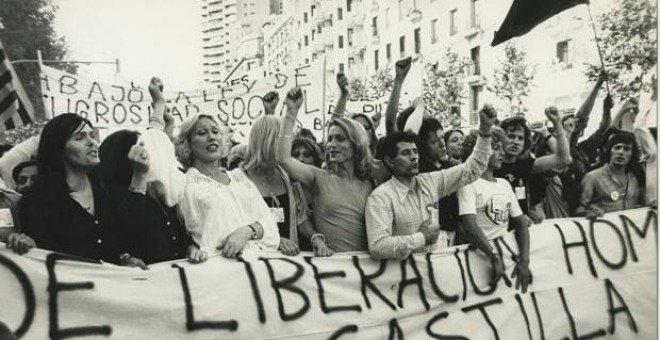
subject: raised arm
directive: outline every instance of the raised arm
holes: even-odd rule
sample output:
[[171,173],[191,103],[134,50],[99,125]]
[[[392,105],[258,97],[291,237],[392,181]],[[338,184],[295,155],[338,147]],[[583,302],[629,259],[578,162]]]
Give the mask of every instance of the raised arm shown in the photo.
[[575,128],[572,134],[569,138],[576,136],[576,140],[581,137],[588,124],[589,118],[592,111],[601,86],[605,80],[605,74],[601,73],[594,87],[587,98],[583,103],[579,109],[576,115],[577,120]]
[[401,90],[403,83],[412,64],[412,57],[399,60],[395,64],[395,71],[396,73],[392,91],[390,95],[386,110],[385,118],[386,130],[386,135],[390,135],[392,133],[397,131],[396,124],[396,117],[398,109]]
[[263,113],[266,115],[273,115],[275,114],[275,110],[279,101],[279,95],[277,91],[271,91],[267,93],[267,94],[263,96],[262,100],[264,107],[265,112]]
[[556,149],[557,149],[556,153],[538,158],[534,161],[533,170],[534,173],[543,172],[553,169],[562,168],[570,164],[572,161],[568,144],[559,115],[558,110],[554,107],[550,107],[545,110],[546,117],[552,122],[555,132],[555,137],[557,145]]
[[338,99],[333,113],[333,117],[338,116],[343,116],[346,111],[346,105],[348,98],[349,94],[348,81],[346,76],[343,72],[339,72],[336,77],[337,83],[340,89],[340,95]]
[[293,130],[298,112],[303,102],[303,96],[302,91],[298,88],[293,88],[288,93],[285,101],[286,113],[280,127],[276,148],[276,159],[279,165],[283,167],[286,172],[295,180],[306,186],[311,187],[315,181],[316,167],[305,164],[291,157],[291,153],[293,136]]
[[441,170],[430,173],[432,179],[438,187],[439,193],[439,197],[447,196],[464,186],[473,182],[481,176],[485,171],[487,167],[491,153],[491,145],[492,141],[491,134],[491,129],[497,118],[495,109],[491,105],[486,104],[479,113],[480,117],[479,122],[479,135],[477,139],[476,145],[472,153],[464,163],[444,170]]

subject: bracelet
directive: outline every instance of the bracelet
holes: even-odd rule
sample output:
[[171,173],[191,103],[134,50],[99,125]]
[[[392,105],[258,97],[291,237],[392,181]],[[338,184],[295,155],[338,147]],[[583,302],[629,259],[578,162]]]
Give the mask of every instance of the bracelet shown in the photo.
[[141,194],[146,195],[146,190],[133,187],[134,186],[130,185],[129,186],[128,190],[131,192]]
[[326,239],[325,241],[325,237],[324,235],[320,233],[317,233],[313,235],[310,239],[310,242],[313,246],[313,243],[314,239],[318,237],[318,238],[322,238],[320,239],[325,243]]
[[128,262],[128,261],[132,256],[128,253],[124,253],[119,256],[119,258],[120,264],[124,264]]
[[492,136],[492,132],[487,133],[489,134],[484,134],[480,131],[479,130],[478,135],[481,137],[486,138],[490,138]]
[[248,226],[252,232],[252,234],[250,238],[251,240],[255,239],[258,234],[256,228],[250,224]]
[[287,119],[287,118],[291,120],[295,123],[296,122],[296,118],[290,115],[286,114],[285,113],[284,118]]

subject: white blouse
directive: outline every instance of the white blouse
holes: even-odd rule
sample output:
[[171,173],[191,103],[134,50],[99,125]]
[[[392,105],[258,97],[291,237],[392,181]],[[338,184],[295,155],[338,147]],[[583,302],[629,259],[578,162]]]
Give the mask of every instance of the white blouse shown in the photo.
[[207,254],[212,255],[220,253],[216,248],[234,231],[251,223],[259,222],[263,229],[263,237],[259,240],[249,241],[243,252],[266,251],[277,251],[280,239],[276,221],[256,187],[240,168],[227,172],[230,181],[228,185],[222,184],[191,167],[185,174],[178,170],[179,164],[175,156],[174,146],[165,133],[157,129],[150,129],[140,137],[150,156],[149,182],[160,182],[164,188],[164,198],[166,206],[176,206],[186,228],[192,238]]

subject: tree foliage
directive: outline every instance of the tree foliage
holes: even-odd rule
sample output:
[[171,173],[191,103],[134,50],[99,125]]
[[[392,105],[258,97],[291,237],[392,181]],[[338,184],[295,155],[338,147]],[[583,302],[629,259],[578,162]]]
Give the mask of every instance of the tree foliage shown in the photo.
[[528,69],[526,52],[514,43],[510,42],[505,45],[505,58],[499,60],[500,66],[495,68],[492,85],[487,87],[490,91],[494,92],[504,105],[503,110],[506,116],[524,115],[527,111],[525,104],[525,100],[530,92],[534,76]]
[[[64,38],[58,38],[53,29],[53,24],[57,8],[51,4],[51,0],[2,0],[0,7],[0,39],[10,61],[25,60],[37,60],[37,50],[41,50],[43,60],[62,60],[67,54],[67,49]],[[13,64],[15,70],[35,108],[37,116],[43,117],[43,106],[40,88],[38,64],[25,62]],[[51,66],[73,73],[77,70],[74,64],[55,64]]]
[[464,93],[464,83],[470,63],[468,59],[447,48],[440,61],[434,63],[428,62],[425,65],[425,75],[423,83],[423,95],[428,111],[442,122],[446,126],[452,125],[453,126],[460,125],[460,107],[466,97]]
[[[646,77],[655,67],[658,56],[657,49],[657,9],[647,0],[620,0],[610,11],[599,16],[597,20],[597,31],[610,86],[613,94],[622,100],[639,96],[640,92],[646,92],[651,91],[657,87],[657,76]],[[601,65],[599,64],[588,65],[587,75],[591,81],[596,81],[601,70]]]

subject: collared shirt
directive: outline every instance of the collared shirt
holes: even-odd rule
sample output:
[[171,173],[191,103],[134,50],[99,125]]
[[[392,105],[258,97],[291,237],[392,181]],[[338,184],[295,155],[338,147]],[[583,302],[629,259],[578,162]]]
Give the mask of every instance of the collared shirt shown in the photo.
[[583,188],[579,207],[586,209],[593,205],[598,207],[606,212],[612,212],[629,209],[636,208],[640,206],[639,204],[642,192],[636,177],[630,171],[626,172],[626,178],[622,184],[613,176],[609,164],[588,173],[584,177],[582,183]]
[[429,207],[435,207],[438,199],[457,191],[461,187],[474,181],[485,171],[491,152],[491,139],[479,137],[472,155],[463,164],[444,170],[421,174],[415,177],[415,189],[411,190],[394,177],[374,190],[367,200],[366,211],[366,220],[369,251],[374,258],[393,258],[402,259],[407,257],[413,252],[429,252],[436,248],[436,245],[426,246],[424,237],[419,228],[423,222],[430,218]]

